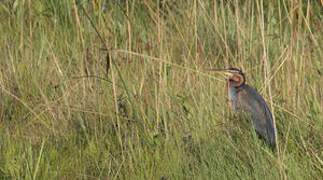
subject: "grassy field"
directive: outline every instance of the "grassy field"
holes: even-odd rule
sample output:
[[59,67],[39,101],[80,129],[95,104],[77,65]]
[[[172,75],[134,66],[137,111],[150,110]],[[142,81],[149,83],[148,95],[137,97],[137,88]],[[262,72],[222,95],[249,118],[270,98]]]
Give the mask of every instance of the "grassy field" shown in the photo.
[[[222,0],[212,1],[195,0],[191,1],[153,0],[132,1],[76,0],[5,0],[0,2],[0,179],[206,179],[323,179],[323,100],[322,5],[319,0],[255,1]],[[242,118],[231,110],[227,98],[225,78],[202,70],[208,68],[237,67],[245,72],[248,84],[256,88],[269,105],[275,119],[278,133],[278,149],[274,151],[256,135],[250,126],[248,118]]]

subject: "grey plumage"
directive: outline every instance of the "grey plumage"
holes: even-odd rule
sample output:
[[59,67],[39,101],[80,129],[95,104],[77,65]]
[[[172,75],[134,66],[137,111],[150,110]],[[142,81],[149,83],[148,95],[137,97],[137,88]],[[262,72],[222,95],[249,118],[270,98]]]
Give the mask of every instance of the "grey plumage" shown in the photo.
[[272,115],[265,101],[255,89],[246,84],[241,85],[243,86],[237,87],[230,87],[230,92],[232,103],[232,108],[235,110],[242,109],[246,112],[249,112],[251,118],[250,120],[257,133],[258,133],[265,139],[266,139],[269,144],[274,147],[276,143],[275,139],[275,133]]

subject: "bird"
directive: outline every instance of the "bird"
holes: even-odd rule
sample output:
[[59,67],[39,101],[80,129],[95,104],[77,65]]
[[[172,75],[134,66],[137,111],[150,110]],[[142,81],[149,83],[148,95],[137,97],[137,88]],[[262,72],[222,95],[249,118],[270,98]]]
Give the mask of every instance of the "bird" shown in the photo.
[[245,112],[250,113],[250,121],[256,132],[274,149],[276,145],[276,130],[272,114],[268,106],[263,98],[256,90],[256,89],[246,84],[246,79],[244,73],[240,69],[236,68],[229,68],[227,69],[205,69],[208,71],[214,71],[219,73],[223,73],[226,77],[228,81],[229,91],[231,99],[231,103],[232,109],[236,111],[241,109]]

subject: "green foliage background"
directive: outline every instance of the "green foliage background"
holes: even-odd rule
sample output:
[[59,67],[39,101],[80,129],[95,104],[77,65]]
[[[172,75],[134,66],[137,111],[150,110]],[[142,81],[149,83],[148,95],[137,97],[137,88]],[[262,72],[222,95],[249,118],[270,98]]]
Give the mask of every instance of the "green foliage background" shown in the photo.
[[[5,0],[0,2],[0,179],[323,179],[322,146],[323,119],[322,112],[323,97],[322,36],[322,5],[320,1],[291,0],[285,1],[231,1],[219,0],[215,1],[153,0],[134,1],[74,0]],[[257,89],[267,102],[274,115],[278,132],[278,149],[273,152],[254,132],[250,127],[248,119],[233,113],[227,104],[227,91],[223,77],[201,71],[207,68],[223,68],[232,66],[240,68],[245,72],[248,83]]]

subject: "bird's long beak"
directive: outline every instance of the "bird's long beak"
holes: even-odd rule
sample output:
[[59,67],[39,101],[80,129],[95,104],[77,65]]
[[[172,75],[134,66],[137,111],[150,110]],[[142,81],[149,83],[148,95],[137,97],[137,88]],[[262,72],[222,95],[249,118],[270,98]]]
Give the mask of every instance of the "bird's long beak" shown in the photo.
[[226,69],[205,69],[205,71],[213,71],[214,72],[223,74],[227,76],[227,77],[231,77],[233,75],[231,71],[232,70]]

